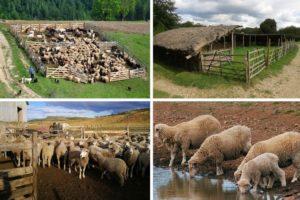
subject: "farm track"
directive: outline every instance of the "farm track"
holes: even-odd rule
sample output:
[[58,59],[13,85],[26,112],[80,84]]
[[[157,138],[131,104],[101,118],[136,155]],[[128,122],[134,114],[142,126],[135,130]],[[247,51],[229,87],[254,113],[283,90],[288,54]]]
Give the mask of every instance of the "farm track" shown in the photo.
[[[17,66],[13,66],[12,59],[12,52],[11,52],[9,44],[4,35],[0,31],[0,45],[1,43],[0,50],[0,67],[1,65],[0,74],[0,81],[4,83],[9,93],[16,97],[17,98],[40,98],[40,96],[38,95],[29,88],[25,86],[26,85],[20,83],[12,77],[11,70]],[[21,88],[19,89],[23,92],[19,95],[17,95],[18,91],[16,91],[16,87]],[[15,88],[13,86],[14,84]]]
[[166,92],[171,96],[180,96],[184,98],[299,98],[300,96],[300,51],[298,51],[297,55],[291,63],[285,66],[279,74],[275,76],[271,76],[260,81],[248,88],[240,86],[224,87],[220,87],[212,89],[200,89],[196,87],[187,87],[178,85],[167,79],[162,77],[158,78],[155,78],[154,84],[154,88],[158,89],[161,91]]

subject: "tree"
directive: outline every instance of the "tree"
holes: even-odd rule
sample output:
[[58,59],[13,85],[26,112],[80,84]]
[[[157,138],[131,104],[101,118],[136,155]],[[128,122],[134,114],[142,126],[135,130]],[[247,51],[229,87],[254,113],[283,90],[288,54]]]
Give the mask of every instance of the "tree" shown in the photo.
[[126,17],[129,13],[130,12],[134,11],[134,9],[136,5],[136,0],[121,0],[120,5],[120,10],[121,20],[124,21]]
[[95,0],[94,2],[93,9],[92,13],[94,18],[100,20],[115,20],[117,15],[119,14],[120,8],[120,0]]
[[180,20],[179,16],[175,13],[176,9],[175,4],[172,0],[154,0],[154,32],[157,33],[174,28],[175,27],[176,27]]
[[277,24],[275,20],[273,19],[267,19],[260,24],[260,30],[263,32],[261,33],[269,34],[276,33],[277,31]]

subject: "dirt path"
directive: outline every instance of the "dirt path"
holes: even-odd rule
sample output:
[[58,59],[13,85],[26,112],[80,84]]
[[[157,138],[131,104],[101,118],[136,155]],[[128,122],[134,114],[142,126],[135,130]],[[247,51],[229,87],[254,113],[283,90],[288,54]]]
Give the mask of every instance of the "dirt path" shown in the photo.
[[186,87],[177,85],[173,83],[169,80],[162,78],[156,78],[154,82],[154,88],[158,89],[161,91],[166,92],[170,94],[170,96],[180,96],[186,98],[256,98],[254,97],[263,98],[300,98],[300,52],[299,50],[297,54],[292,62],[288,65],[284,66],[282,72],[276,76],[268,77],[256,84],[250,88],[245,88],[241,86],[225,87],[220,87],[212,89],[200,89],[196,87]]
[[[0,31],[0,81],[4,83],[6,87],[8,92],[18,98],[40,98],[40,96],[38,95],[29,88],[27,87],[23,84],[21,84],[12,77],[11,70],[15,67],[12,62],[12,52],[11,52],[9,44],[6,39],[4,35]],[[19,90],[21,90],[21,94],[18,94]]]

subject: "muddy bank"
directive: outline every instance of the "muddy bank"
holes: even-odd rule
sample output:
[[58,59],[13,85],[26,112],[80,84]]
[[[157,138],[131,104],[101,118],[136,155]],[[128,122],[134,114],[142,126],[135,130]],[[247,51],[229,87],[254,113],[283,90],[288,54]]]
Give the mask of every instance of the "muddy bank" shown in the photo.
[[[154,103],[154,123],[165,123],[170,125],[174,125],[181,122],[190,120],[198,115],[207,114],[211,114],[217,118],[221,122],[223,130],[238,124],[245,125],[251,128],[252,132],[252,142],[253,144],[259,141],[265,140],[272,137],[287,131],[296,131],[300,132],[300,103],[189,103],[182,102],[184,103]],[[154,165],[160,167],[167,167],[169,162],[170,155],[165,147],[157,148],[161,144],[154,138]],[[290,182],[286,188],[275,188],[275,190],[283,196],[299,196],[300,186],[300,180],[299,182],[292,184]],[[244,157],[238,159],[233,161],[226,161],[224,165],[225,177],[229,180],[233,180],[233,173]],[[287,180],[289,183],[292,178],[294,170],[293,166],[284,169],[286,173]],[[209,162],[207,166],[203,167],[202,172],[207,173],[207,172],[216,170]],[[176,166],[180,166],[181,156],[182,155],[178,154],[175,161]],[[190,150],[188,157],[189,158],[196,150]]]

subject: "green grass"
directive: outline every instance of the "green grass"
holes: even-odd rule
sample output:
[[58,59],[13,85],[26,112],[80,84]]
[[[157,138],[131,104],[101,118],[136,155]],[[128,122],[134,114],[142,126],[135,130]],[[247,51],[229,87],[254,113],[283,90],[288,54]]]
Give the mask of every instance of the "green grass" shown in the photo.
[[173,96],[170,94],[166,92],[155,89],[154,90],[154,97],[157,98],[184,98],[181,96],[177,95]]
[[[37,73],[38,83],[27,85],[31,89],[38,94],[43,97],[52,98],[148,98],[150,93],[150,84],[149,79],[145,80],[141,79],[132,79],[123,81],[115,82],[104,84],[105,83],[85,84],[78,84],[68,81],[64,80],[60,80],[59,84],[55,83],[54,81],[43,76]],[[0,31],[3,32],[11,47],[13,56],[13,63],[16,67],[14,73],[19,75],[19,77],[25,76],[29,76],[27,71],[20,57],[21,53],[24,51],[18,47],[15,38],[11,35],[6,27],[0,24]],[[139,58],[146,61],[146,55],[148,55],[148,61],[151,54],[148,54],[150,47],[149,42],[143,42],[140,40],[134,40],[139,36],[136,34],[125,34],[127,35],[122,34],[114,33],[117,34],[119,39],[124,41],[128,40],[130,44],[127,48],[133,52],[139,52],[135,55]],[[132,90],[130,92],[126,89],[131,86]],[[33,64],[26,57],[27,62]],[[143,36],[142,38],[146,40],[148,38]],[[134,49],[138,46],[139,48],[138,50]]]
[[[247,84],[243,81],[235,80],[229,77],[225,77],[217,75],[213,75],[205,74],[194,72],[187,71],[181,68],[177,68],[167,65],[163,64],[157,60],[156,60],[154,64],[154,74],[156,78],[165,78],[169,80],[178,85],[189,87],[197,87],[200,89],[212,89],[218,87],[226,87],[236,85],[240,85],[246,88]],[[253,85],[258,81],[270,76],[277,75],[283,68],[283,66],[289,64],[295,57],[298,51],[298,48],[296,48],[283,57],[278,61],[274,63],[269,66],[253,79],[251,81]],[[236,48],[234,54],[245,54],[249,50],[253,50],[258,47]],[[166,95],[159,92],[154,93],[155,97],[163,97]],[[242,69],[245,67],[241,64],[234,64],[235,67]],[[235,57],[236,61],[242,61],[243,57],[241,56]]]
[[13,96],[8,93],[6,89],[4,84],[2,83],[0,83],[0,98],[12,98]]

